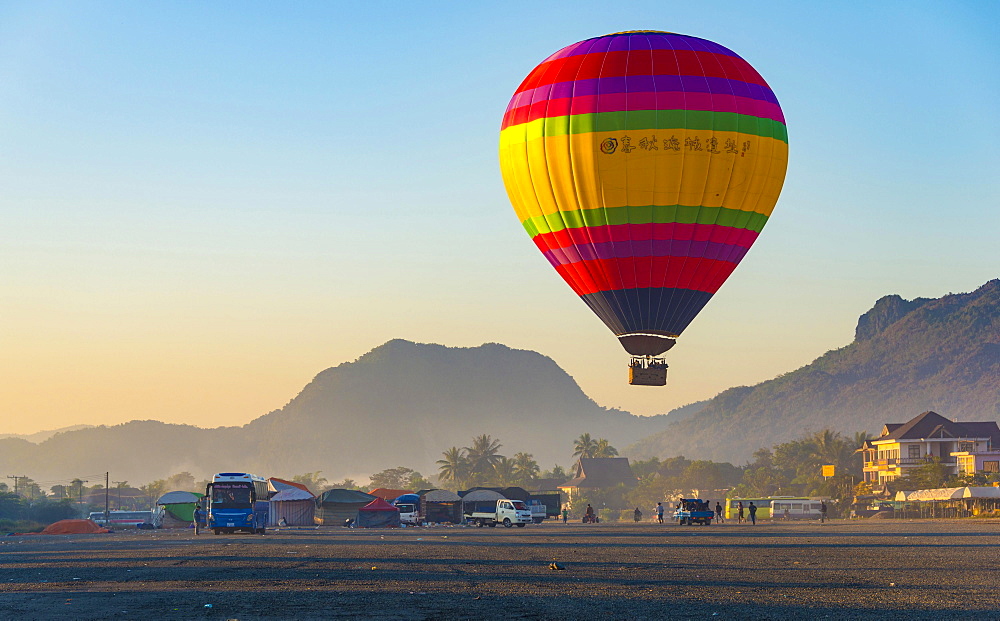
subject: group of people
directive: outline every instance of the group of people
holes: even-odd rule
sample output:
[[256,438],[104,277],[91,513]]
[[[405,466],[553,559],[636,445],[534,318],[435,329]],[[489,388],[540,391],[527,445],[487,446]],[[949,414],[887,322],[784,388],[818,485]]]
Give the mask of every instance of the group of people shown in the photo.
[[[742,501],[738,501],[736,506],[737,522],[742,523],[749,521],[752,525],[756,525],[756,515],[758,508],[752,500],[745,508]],[[709,501],[687,500],[677,504],[677,508],[689,511],[704,511],[713,510]],[[583,520],[584,523],[597,523],[598,519],[592,507],[588,503]],[[719,523],[725,523],[724,507],[717,501],[714,508],[715,518]],[[654,510],[657,522],[661,524],[664,522],[664,507],[662,502],[658,502]],[[643,514],[639,507],[634,509],[634,522],[641,522]],[[825,500],[821,504],[821,522],[826,521],[827,507]],[[568,520],[568,511],[564,508],[561,515],[565,524]],[[786,508],[784,519],[788,519],[788,512]]]
[[745,509],[742,501],[738,501],[737,506],[737,517],[738,523],[744,523],[747,521],[746,514],[748,514],[750,523],[754,525],[756,524],[756,517],[757,507],[751,500],[747,508]]

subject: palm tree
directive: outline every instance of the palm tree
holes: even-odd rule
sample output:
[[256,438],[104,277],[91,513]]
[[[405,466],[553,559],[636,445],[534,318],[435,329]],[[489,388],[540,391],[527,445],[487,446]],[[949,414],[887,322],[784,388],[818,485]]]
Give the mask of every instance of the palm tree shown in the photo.
[[443,452],[443,458],[436,462],[439,467],[439,476],[442,481],[449,481],[457,487],[461,487],[461,485],[468,475],[468,461],[465,450],[454,446]]
[[601,438],[596,441],[593,457],[598,458],[610,458],[618,456],[618,451],[612,446],[610,444],[608,440]]
[[574,440],[574,450],[573,457],[586,458],[593,458],[596,450],[597,442],[593,440],[589,433],[583,433],[578,439]]
[[520,482],[525,482],[533,480],[538,476],[540,469],[536,461],[534,460],[532,455],[522,452],[520,452],[514,455],[514,461],[515,471],[517,478]]
[[853,440],[852,444],[854,445],[855,449],[859,449],[867,442],[868,442],[875,438],[865,431],[861,432],[855,432],[853,436]]
[[513,485],[517,480],[517,469],[515,460],[504,457],[500,457],[492,466],[496,482],[499,486],[506,487]]
[[502,445],[499,440],[494,440],[489,434],[484,434],[473,438],[472,447],[465,447],[466,457],[468,461],[470,474],[474,476],[480,476],[487,475],[491,471],[493,467],[502,457],[498,452]]

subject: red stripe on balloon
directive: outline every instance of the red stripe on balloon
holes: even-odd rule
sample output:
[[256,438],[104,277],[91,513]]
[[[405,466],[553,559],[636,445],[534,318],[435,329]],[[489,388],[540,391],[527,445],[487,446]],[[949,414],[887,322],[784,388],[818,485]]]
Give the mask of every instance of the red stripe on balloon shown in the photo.
[[616,51],[592,53],[560,58],[543,63],[534,69],[517,89],[516,93],[561,81],[639,75],[670,75],[715,77],[742,81],[767,87],[767,83],[751,65],[741,58],[715,53],[687,50],[648,50],[639,49],[630,51]]
[[691,110],[736,113],[784,122],[783,114],[777,104],[748,97],[739,97],[728,94],[722,94],[670,91],[672,92],[617,93],[568,97],[544,100],[515,107],[505,113],[501,129],[538,119],[603,112],[655,110]]
[[[673,269],[667,272],[668,257],[639,257],[584,261],[555,267],[557,271],[578,295],[585,295],[597,292],[639,288],[675,288],[696,290],[714,294],[737,266],[733,262],[699,259],[687,262],[682,269]],[[600,282],[594,280],[592,274],[601,274],[607,277]],[[705,273],[712,273],[706,278]],[[689,263],[693,269],[688,269]]]
[[717,225],[678,223],[656,223],[652,224],[628,224],[564,229],[560,231],[536,235],[533,240],[541,252],[578,245],[625,241],[640,242],[652,240],[676,240],[721,243],[750,248],[760,233],[749,230]]

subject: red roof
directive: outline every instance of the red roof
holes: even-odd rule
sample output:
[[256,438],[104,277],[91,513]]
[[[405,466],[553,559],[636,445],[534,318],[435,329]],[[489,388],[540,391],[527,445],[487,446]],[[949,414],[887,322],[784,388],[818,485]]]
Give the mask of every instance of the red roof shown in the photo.
[[398,512],[398,508],[390,504],[381,498],[377,498],[358,510],[360,511],[389,511]]
[[414,493],[409,490],[399,490],[384,488],[377,488],[367,493],[383,499],[387,501],[393,500],[401,495]]

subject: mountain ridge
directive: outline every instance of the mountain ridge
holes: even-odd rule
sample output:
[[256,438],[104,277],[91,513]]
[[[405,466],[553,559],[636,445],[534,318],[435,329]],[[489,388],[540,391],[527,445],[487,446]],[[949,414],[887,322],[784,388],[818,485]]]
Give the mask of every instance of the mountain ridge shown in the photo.
[[950,294],[937,299],[919,298],[908,301],[898,296],[885,296],[859,318],[854,342],[826,353],[807,365],[751,387],[734,387],[720,393],[700,412],[626,448],[627,453],[636,457],[683,455],[691,458],[738,461],[748,459],[754,450],[798,437],[805,433],[829,428],[846,433],[857,431],[876,432],[885,422],[901,422],[930,409],[960,420],[1000,420],[1000,279],[991,280],[971,293]]

